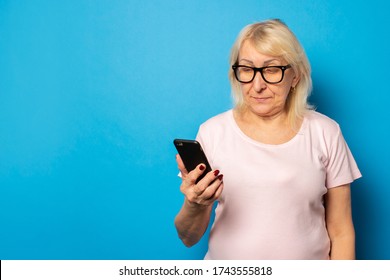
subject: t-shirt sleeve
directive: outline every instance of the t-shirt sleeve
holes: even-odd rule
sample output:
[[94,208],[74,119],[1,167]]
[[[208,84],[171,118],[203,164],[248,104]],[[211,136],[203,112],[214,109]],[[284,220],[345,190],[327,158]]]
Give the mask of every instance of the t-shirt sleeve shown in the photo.
[[355,160],[343,136],[339,127],[337,133],[330,145],[328,153],[328,159],[325,165],[326,167],[326,188],[332,188],[351,183],[362,176],[359,170]]

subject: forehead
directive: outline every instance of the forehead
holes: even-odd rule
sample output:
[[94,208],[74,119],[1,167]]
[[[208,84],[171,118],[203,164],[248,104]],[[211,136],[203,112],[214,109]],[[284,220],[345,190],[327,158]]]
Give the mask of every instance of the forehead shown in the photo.
[[244,61],[255,64],[259,64],[263,65],[263,64],[275,61],[280,63],[284,61],[283,60],[280,56],[274,56],[266,54],[260,52],[250,40],[245,40],[241,46],[240,50],[239,51],[239,57],[238,55],[239,62]]

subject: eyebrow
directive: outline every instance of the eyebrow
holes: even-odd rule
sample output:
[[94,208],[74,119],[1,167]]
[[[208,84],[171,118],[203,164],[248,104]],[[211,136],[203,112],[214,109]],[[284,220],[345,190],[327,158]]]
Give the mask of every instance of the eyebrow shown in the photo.
[[[281,62],[277,59],[270,59],[265,61],[264,60],[263,65],[267,65],[271,63],[272,62],[276,61],[280,63]],[[240,59],[239,62],[243,61],[246,62],[250,63],[250,64],[254,65],[253,61],[252,61],[248,59]]]

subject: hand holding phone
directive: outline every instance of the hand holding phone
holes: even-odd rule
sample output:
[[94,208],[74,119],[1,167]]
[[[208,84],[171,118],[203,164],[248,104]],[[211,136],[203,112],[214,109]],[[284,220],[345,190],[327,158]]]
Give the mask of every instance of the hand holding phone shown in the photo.
[[195,140],[178,139],[174,139],[174,144],[188,172],[193,170],[201,163],[205,165],[206,169],[202,174],[197,180],[196,183],[202,179],[206,174],[212,170],[210,165],[204,152],[199,142]]

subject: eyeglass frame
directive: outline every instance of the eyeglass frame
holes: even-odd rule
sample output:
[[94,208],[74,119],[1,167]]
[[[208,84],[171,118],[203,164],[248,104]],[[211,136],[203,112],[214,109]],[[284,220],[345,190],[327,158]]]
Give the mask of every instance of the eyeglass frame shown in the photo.
[[[269,84],[277,84],[283,81],[285,70],[286,70],[292,67],[290,64],[289,64],[282,66],[267,66],[258,68],[256,67],[252,67],[245,65],[234,64],[232,67],[235,77],[240,83],[245,83],[243,84],[250,83],[254,80],[254,79],[258,71],[261,75],[264,81]],[[263,70],[269,68],[277,68],[282,70],[282,73],[280,81],[276,82],[270,82],[264,77]],[[254,74],[251,80],[246,82],[240,81],[237,74],[236,69],[240,68],[238,67],[244,67],[252,69],[254,72]]]

